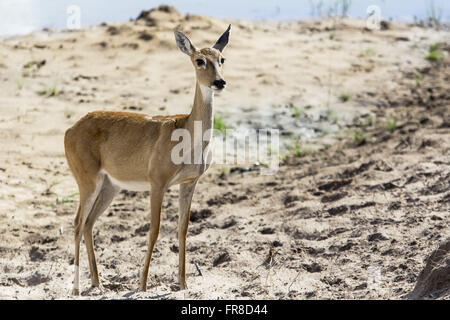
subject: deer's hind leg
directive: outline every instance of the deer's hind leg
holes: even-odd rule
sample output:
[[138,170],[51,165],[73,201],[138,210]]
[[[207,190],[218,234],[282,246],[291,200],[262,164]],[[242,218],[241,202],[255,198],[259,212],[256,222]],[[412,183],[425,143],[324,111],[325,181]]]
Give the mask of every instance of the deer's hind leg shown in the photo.
[[107,175],[104,175],[101,186],[95,201],[92,208],[87,217],[84,227],[83,234],[87,251],[90,270],[91,279],[91,283],[93,287],[99,287],[100,284],[99,279],[98,272],[93,244],[93,237],[92,232],[94,224],[97,218],[108,208],[119,189],[113,185]]
[[74,222],[74,229],[75,233],[74,238],[75,247],[74,262],[75,273],[73,287],[73,295],[79,295],[79,268],[80,246],[81,238],[84,228],[86,221],[93,207],[99,192],[101,184],[103,184],[103,176],[99,176],[95,179],[85,179],[81,181],[77,180],[79,187],[80,197],[80,201],[76,216]]
[[179,209],[178,235],[179,245],[179,275],[178,277],[179,281],[180,289],[187,289],[186,278],[186,239],[188,228],[190,213],[191,203],[194,191],[198,180],[188,183],[180,184]]

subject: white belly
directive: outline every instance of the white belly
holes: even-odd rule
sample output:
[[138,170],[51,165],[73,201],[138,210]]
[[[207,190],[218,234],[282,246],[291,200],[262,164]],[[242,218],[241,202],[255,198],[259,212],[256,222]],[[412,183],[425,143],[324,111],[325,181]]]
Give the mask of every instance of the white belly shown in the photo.
[[109,174],[106,171],[102,170],[105,175],[107,175],[113,185],[121,189],[124,189],[130,191],[150,191],[150,183],[147,181],[126,181],[118,180],[113,177]]

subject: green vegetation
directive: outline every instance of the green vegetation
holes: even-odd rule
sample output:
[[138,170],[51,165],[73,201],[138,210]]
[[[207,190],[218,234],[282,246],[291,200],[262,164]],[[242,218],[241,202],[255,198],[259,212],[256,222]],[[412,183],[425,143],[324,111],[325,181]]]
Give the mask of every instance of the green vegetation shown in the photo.
[[50,97],[55,96],[56,96],[57,92],[57,90],[55,86],[53,87],[48,87],[44,88],[39,91],[38,92],[39,95],[46,95]]
[[419,86],[420,86],[421,82],[422,82],[423,76],[420,72],[416,72],[415,77],[416,85]]
[[74,202],[73,198],[79,195],[79,193],[74,193],[66,197],[64,197],[61,199],[57,198],[56,200],[56,204],[72,203]]
[[396,123],[395,119],[389,119],[387,122],[387,130],[391,133],[393,133],[396,129]]
[[432,44],[429,49],[429,53],[428,54],[425,58],[428,60],[432,62],[435,62],[439,64],[444,60],[444,55],[440,49],[438,44]]
[[311,154],[314,152],[310,149],[301,147],[301,137],[298,136],[294,138],[293,141],[292,145],[289,147],[288,148],[294,156],[299,157],[303,157],[309,154]]
[[376,51],[374,49],[370,48],[369,48],[365,50],[361,53],[361,56],[370,57],[372,57],[376,55]]
[[300,117],[300,113],[301,113],[299,108],[296,106],[294,106],[293,109],[293,114],[296,119],[298,119]]
[[221,131],[225,136],[225,132],[228,127],[225,122],[224,118],[223,117],[218,115],[214,115],[214,122],[213,129]]
[[22,90],[23,86],[23,79],[17,79],[16,82],[17,88],[20,90]]
[[332,123],[337,123],[339,119],[338,115],[332,110],[330,109],[327,110],[327,115],[326,115],[328,120],[334,122]]
[[366,141],[367,137],[366,136],[361,130],[355,130],[352,135],[354,143],[361,144]]
[[341,94],[339,97],[340,100],[345,103],[346,102],[350,99],[350,95],[348,94]]

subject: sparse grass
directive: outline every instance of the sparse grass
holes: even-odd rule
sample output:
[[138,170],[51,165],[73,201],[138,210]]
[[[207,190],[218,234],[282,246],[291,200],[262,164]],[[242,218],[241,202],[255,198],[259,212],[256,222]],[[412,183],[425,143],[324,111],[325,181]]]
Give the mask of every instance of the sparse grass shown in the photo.
[[50,97],[58,95],[57,94],[57,90],[55,86],[51,87],[46,87],[42,89],[39,91],[38,92],[39,95],[46,95]]
[[300,116],[300,112],[301,113],[299,108],[296,106],[294,106],[293,109],[293,115],[297,120]]
[[438,44],[432,44],[429,49],[429,53],[428,54],[425,58],[428,60],[432,62],[435,62],[439,64],[444,60],[444,55],[440,49]]
[[391,133],[393,133],[396,129],[396,120],[394,119],[388,119],[386,126],[387,124],[387,130]]
[[420,86],[423,78],[423,76],[420,72],[416,72],[415,77],[416,85],[419,86]]
[[341,94],[339,97],[340,100],[345,103],[346,102],[350,99],[350,95],[348,94]]
[[56,204],[73,203],[74,201],[74,199],[72,199],[80,194],[78,193],[74,193],[66,197],[60,198],[62,199],[57,198],[56,200]]
[[24,82],[23,84],[23,79],[17,79],[16,82],[17,88],[20,90],[22,90],[23,86]]
[[365,142],[367,138],[366,134],[360,130],[357,130],[352,133],[352,135],[353,141],[357,144],[361,144]]
[[337,123],[339,119],[338,115],[333,111],[333,110],[329,109],[327,111],[327,118],[328,120],[334,122],[332,123]]
[[49,191],[55,186],[59,184],[59,182],[57,181],[53,181],[55,182],[51,183],[47,190],[49,190]]
[[375,56],[376,55],[376,51],[372,48],[369,48],[365,50],[360,54],[360,56],[371,57]]
[[293,141],[292,145],[288,147],[288,149],[294,156],[299,157],[303,157],[310,154],[313,154],[313,151],[309,148],[307,148],[301,147],[301,138],[298,136],[294,138]]
[[227,167],[223,166],[221,167],[220,176],[224,177],[229,174],[229,169]]
[[224,134],[225,134],[226,130],[228,127],[225,122],[225,120],[222,116],[216,115],[214,115],[214,124],[213,126],[215,130],[219,130],[220,131]]

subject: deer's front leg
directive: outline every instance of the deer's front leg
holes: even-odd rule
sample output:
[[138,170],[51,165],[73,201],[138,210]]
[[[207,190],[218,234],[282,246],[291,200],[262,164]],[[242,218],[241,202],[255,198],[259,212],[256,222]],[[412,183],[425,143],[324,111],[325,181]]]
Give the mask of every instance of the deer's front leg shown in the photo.
[[163,198],[166,188],[155,185],[152,185],[151,188],[150,203],[151,201],[151,215],[149,235],[147,252],[143,269],[141,274],[140,283],[140,291],[146,291],[147,285],[148,271],[154,247],[159,234],[161,209]]
[[178,232],[179,246],[179,281],[180,289],[187,289],[185,270],[186,239],[189,221],[191,203],[194,191],[198,180],[193,181],[188,183],[180,184],[179,207],[179,228]]

